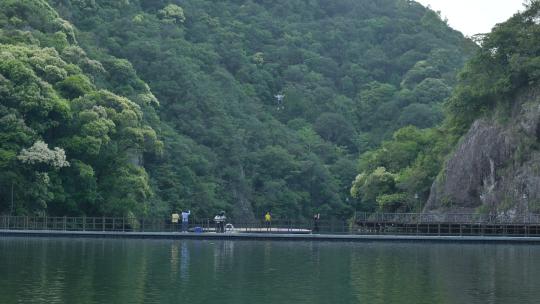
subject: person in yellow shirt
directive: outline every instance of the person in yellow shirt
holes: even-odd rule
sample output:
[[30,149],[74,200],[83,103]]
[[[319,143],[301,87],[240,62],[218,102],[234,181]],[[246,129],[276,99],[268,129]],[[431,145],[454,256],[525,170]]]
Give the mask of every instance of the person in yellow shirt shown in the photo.
[[180,216],[177,211],[174,211],[171,216],[172,230],[175,231],[177,230],[177,228]]
[[265,221],[265,226],[267,229],[267,231],[270,231],[271,227],[271,224],[272,218],[271,214],[268,210],[268,213],[267,211],[264,217]]

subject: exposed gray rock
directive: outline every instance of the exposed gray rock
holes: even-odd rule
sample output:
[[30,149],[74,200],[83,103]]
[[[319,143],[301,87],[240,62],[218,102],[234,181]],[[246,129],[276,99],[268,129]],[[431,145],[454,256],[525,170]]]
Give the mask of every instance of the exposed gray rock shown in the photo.
[[237,221],[249,222],[253,222],[255,219],[251,203],[248,198],[249,188],[246,181],[245,174],[243,166],[240,166],[238,179],[231,187],[232,194],[235,199],[235,203],[233,207],[232,216]]
[[467,133],[460,142],[432,187],[430,196],[424,210],[426,212],[442,212],[446,213],[477,212],[504,215],[513,217],[540,212],[540,90],[536,89],[522,94],[516,101],[511,116],[507,119],[484,118],[475,121]]

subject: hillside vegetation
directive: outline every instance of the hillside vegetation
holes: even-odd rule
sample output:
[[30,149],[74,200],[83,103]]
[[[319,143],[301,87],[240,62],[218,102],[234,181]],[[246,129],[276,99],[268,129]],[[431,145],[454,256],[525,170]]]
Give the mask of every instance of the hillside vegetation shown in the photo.
[[361,157],[360,172],[352,188],[352,194],[359,199],[361,205],[370,210],[399,211],[419,210],[450,212],[506,213],[513,216],[539,212],[540,201],[539,176],[538,172],[540,125],[538,83],[540,76],[540,1],[529,1],[523,12],[515,15],[506,22],[496,25],[491,33],[478,37],[481,46],[459,74],[457,85],[451,96],[445,103],[445,120],[439,127],[424,130],[402,129],[395,133],[392,140],[383,142],[380,148],[366,153]]
[[[410,0],[227,1],[97,0],[0,0],[0,213],[10,213],[12,188],[15,214],[100,215],[166,215],[171,209],[189,208],[199,217],[207,217],[222,208],[237,218],[249,219],[271,209],[276,218],[301,218],[320,211],[324,216],[349,217],[355,209],[373,209],[378,201],[381,206],[392,206],[416,193],[426,197],[426,188],[441,164],[429,158],[440,131],[431,128],[443,121],[442,104],[456,84],[456,74],[477,47],[459,33],[450,29],[438,14]],[[396,175],[405,165],[407,176],[384,191],[369,192],[370,187]],[[362,154],[360,168],[366,173],[357,178],[366,189],[350,193],[350,186],[358,172],[357,159]],[[282,104],[275,100],[278,93],[285,96]]]

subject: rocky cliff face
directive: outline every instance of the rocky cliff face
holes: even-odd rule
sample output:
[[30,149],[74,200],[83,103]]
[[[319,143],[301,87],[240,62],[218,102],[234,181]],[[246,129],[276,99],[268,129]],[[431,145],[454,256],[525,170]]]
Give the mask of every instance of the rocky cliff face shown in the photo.
[[520,94],[517,98],[509,118],[485,118],[475,121],[447,162],[443,171],[433,185],[430,196],[424,211],[453,213],[464,212],[478,212],[514,216],[540,212],[540,87]]

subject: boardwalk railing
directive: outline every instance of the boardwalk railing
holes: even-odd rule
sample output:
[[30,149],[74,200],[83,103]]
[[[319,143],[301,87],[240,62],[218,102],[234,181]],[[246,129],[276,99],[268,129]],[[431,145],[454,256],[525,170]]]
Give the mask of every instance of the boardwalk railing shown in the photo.
[[[64,231],[91,231],[114,232],[179,232],[183,229],[181,221],[177,223],[172,223],[170,219],[158,218],[105,217],[44,217],[22,216],[0,216],[0,230],[41,230]],[[349,221],[337,220],[319,221],[316,226],[313,222],[306,221],[274,220],[270,223],[262,221],[251,221],[247,222],[227,221],[226,232],[267,233],[292,233],[303,234],[315,232],[341,234],[350,233],[350,226]],[[187,230],[191,232],[216,232],[217,226],[213,220],[207,219],[190,219]]]
[[421,213],[357,213],[355,218],[357,222],[388,222],[405,224],[406,223],[428,223],[481,224],[540,224],[540,214],[517,215],[503,214],[494,215],[482,214],[467,214],[463,213],[449,214]]
[[430,214],[408,213],[396,214],[398,213],[379,213],[373,214],[361,213],[356,215],[352,233],[359,234],[415,235],[460,236],[533,236],[540,237],[540,215],[533,214],[520,216],[502,214],[494,215],[472,214]]
[[[499,215],[455,214],[375,213],[357,213],[353,220],[330,220],[310,221],[274,220],[269,224],[263,221],[238,222],[233,220],[227,222],[226,232],[265,233],[285,233],[306,234],[310,233],[333,234],[375,234],[398,235],[451,235],[455,236],[468,235],[513,236],[540,236],[540,215],[512,216]],[[98,217],[44,217],[22,216],[0,216],[0,230],[25,230],[70,231],[121,232],[179,232],[183,229],[181,222],[172,224],[169,218]],[[187,230],[191,232],[217,232],[216,224],[210,219],[190,219]]]

